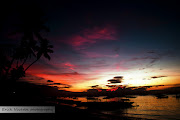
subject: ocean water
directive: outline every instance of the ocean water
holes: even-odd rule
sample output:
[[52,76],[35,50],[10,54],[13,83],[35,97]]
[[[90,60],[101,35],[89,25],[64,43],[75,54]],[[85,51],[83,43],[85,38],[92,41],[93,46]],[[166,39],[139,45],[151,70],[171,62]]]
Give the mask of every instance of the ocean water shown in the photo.
[[124,109],[125,110],[118,109],[120,110],[108,111],[101,111],[105,114],[109,114],[117,116],[122,114],[129,117],[145,118],[149,119],[164,120],[180,120],[180,99],[175,98],[175,95],[168,95],[168,98],[164,98],[158,99],[154,96],[149,95],[147,96],[136,96],[136,98],[130,98],[129,97],[130,101],[134,102],[133,105],[135,107]]
[[174,95],[168,95],[168,98],[164,98],[158,99],[154,96],[150,96],[150,95],[148,96],[138,96],[135,98],[130,98],[130,100],[134,102],[133,105],[139,105],[136,107],[129,108],[125,110],[124,111],[124,112],[126,116],[135,117],[145,118],[161,120],[180,120],[180,99],[175,98]]
[[[176,95],[168,95],[168,98],[165,98],[157,99],[155,96],[149,95],[145,96],[134,96],[137,98],[127,98],[131,101],[129,102],[134,102],[133,105],[134,107],[131,108],[107,111],[97,111],[105,114],[110,114],[116,116],[124,115],[130,117],[134,117],[151,119],[162,120],[180,120],[180,98],[178,99],[174,96]],[[106,96],[102,96],[100,97],[95,97],[95,100],[87,100],[87,98],[85,97],[77,97],[76,99],[68,98],[65,99],[71,99],[77,101],[88,102],[102,102],[117,101],[126,97],[118,97],[107,99],[102,99]]]

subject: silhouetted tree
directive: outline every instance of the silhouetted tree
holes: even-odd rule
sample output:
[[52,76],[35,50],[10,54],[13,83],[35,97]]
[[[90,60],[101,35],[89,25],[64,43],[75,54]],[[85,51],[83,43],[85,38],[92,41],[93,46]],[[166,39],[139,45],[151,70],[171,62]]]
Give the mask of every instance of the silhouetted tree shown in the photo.
[[4,55],[1,51],[0,54],[1,57],[0,62],[0,80],[6,79],[5,78],[5,74],[7,70],[7,66],[9,66],[10,62],[7,57],[8,56]]
[[51,59],[48,53],[53,53],[53,50],[49,49],[54,47],[51,45],[49,45],[49,41],[46,39],[44,39],[40,41],[40,47],[37,47],[38,50],[36,60],[29,65],[25,70],[25,71],[36,62],[39,60],[42,55],[46,58],[50,60]]
[[[7,55],[1,54],[0,65],[0,78],[6,81],[11,81],[11,83],[13,83],[20,78],[25,76],[25,72],[36,62],[43,56],[49,60],[50,60],[50,57],[48,53],[53,53],[53,49],[52,51],[53,46],[51,45],[50,45],[49,41],[42,36],[42,32],[49,32],[49,28],[45,25],[46,20],[44,19],[44,15],[40,8],[39,7],[34,5],[33,6],[29,5],[31,6],[23,6],[19,8],[19,16],[20,20],[18,24],[16,24],[16,31],[12,32],[11,35],[13,35],[20,34],[21,36],[19,45],[13,49],[13,51],[12,55]],[[24,68],[24,64],[28,62],[26,61],[31,58],[32,58],[36,59],[31,63],[28,65],[26,64],[27,68]]]

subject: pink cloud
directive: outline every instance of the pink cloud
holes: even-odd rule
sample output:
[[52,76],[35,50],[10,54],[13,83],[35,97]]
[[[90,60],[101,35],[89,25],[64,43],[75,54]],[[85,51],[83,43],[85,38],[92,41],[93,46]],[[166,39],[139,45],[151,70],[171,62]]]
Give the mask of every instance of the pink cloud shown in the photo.
[[47,82],[47,80],[51,80],[55,82],[53,83],[60,83],[72,85],[73,84],[83,82],[85,80],[92,80],[92,76],[90,75],[84,74],[80,74],[76,72],[72,73],[68,73],[54,74],[32,74],[35,76],[40,77],[46,80]]
[[75,70],[75,68],[76,66],[68,62],[62,64],[69,69],[74,70]]
[[109,25],[108,25],[104,27],[97,27],[85,29],[81,31],[77,34],[75,34],[67,38],[68,39],[64,42],[70,45],[76,50],[80,50],[86,48],[90,45],[94,44],[100,41],[109,40],[116,40],[116,33],[117,33],[114,27],[113,27]]
[[80,35],[73,35],[73,36],[69,38],[68,43],[69,44],[75,48],[76,49],[82,49],[84,45],[91,44],[97,43],[95,42],[97,41],[90,39],[89,39]]
[[63,71],[61,70],[60,72],[68,72],[69,70],[73,71],[72,70],[74,71],[77,67],[76,65],[69,62],[65,62],[61,63],[51,64],[51,65],[56,67],[60,69],[63,69]]
[[109,40],[116,40],[115,33],[116,35],[116,33],[115,29],[109,26],[107,26],[103,28],[97,27],[92,28],[94,29],[86,29],[83,31],[83,35],[88,39],[93,39],[94,40],[98,39]]
[[[67,61],[68,62],[58,63],[54,63],[42,64],[38,64],[38,63],[34,65],[27,70],[27,73],[32,74],[37,74],[35,73],[39,74],[42,73],[47,74],[45,73],[49,74],[48,73],[54,74],[58,74],[64,72],[70,72],[75,71],[75,70],[77,67],[78,66],[74,64]],[[25,68],[30,64],[25,64],[24,66]]]
[[122,61],[124,60],[120,61],[121,62],[117,63],[114,64],[116,71],[121,71],[121,70],[125,71],[129,69],[128,68],[124,66],[124,65],[126,61]]

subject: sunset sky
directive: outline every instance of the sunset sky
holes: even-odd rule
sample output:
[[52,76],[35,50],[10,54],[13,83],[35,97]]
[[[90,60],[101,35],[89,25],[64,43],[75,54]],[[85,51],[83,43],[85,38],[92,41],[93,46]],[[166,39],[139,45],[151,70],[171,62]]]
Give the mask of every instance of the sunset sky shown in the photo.
[[[162,85],[175,86],[180,84],[180,56],[179,27],[176,10],[177,10],[177,4],[174,0],[167,2],[163,1],[151,1],[111,2],[113,1],[105,2],[85,2],[63,2],[57,1],[45,2],[43,1],[39,2],[40,6],[45,12],[47,19],[47,26],[52,30],[48,33],[43,34],[54,46],[54,53],[49,55],[52,57],[50,61],[43,58],[33,65],[27,72],[26,81],[43,84],[60,83],[66,87],[66,85],[71,85],[71,87],[65,90],[74,91],[83,91],[92,88],[89,86],[97,85],[101,88],[107,88],[106,85],[111,85],[107,80],[112,79],[116,76],[124,76],[121,82],[116,85],[137,86],[145,86]],[[33,57],[27,64],[27,65],[33,61]],[[47,80],[51,80],[54,82],[47,82]]]

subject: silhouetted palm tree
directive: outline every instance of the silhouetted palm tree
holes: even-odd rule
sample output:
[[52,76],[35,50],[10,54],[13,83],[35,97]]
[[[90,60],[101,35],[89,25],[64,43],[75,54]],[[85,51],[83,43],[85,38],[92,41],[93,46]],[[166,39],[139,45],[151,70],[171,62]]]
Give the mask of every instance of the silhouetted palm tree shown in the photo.
[[46,58],[50,60],[51,59],[48,53],[53,53],[53,50],[49,49],[54,47],[51,45],[49,45],[49,41],[46,39],[44,39],[40,41],[40,47],[38,47],[38,51],[37,55],[36,60],[29,65],[25,70],[25,71],[36,62],[39,60],[42,55]]
[[[39,60],[42,55],[46,58],[50,60],[50,57],[48,53],[53,53],[53,50],[50,49],[54,47],[51,45],[49,45],[49,41],[41,36],[41,32],[44,31],[49,32],[49,28],[45,26],[45,24],[46,20],[43,17],[44,14],[43,13],[37,6],[23,6],[20,10],[19,12],[22,14],[20,14],[21,22],[20,20],[19,24],[16,24],[17,28],[17,30],[11,34],[15,34],[19,33],[23,36],[22,37],[20,41],[20,45],[14,50],[14,53],[10,62],[10,64],[6,70],[6,74],[8,77],[9,71],[11,68],[11,73],[10,71],[11,77],[12,79],[16,78],[17,79],[24,76],[26,70]],[[25,69],[24,70],[23,66],[30,57],[33,56],[36,58],[34,62],[33,62]],[[12,65],[14,62],[15,60],[16,62],[16,68],[12,69]],[[16,73],[19,72],[19,74]]]
[[8,65],[9,67],[10,62],[7,57],[8,56],[4,55],[1,51],[0,54],[1,57],[0,62],[0,80],[6,79],[5,78],[5,74],[7,70]]

